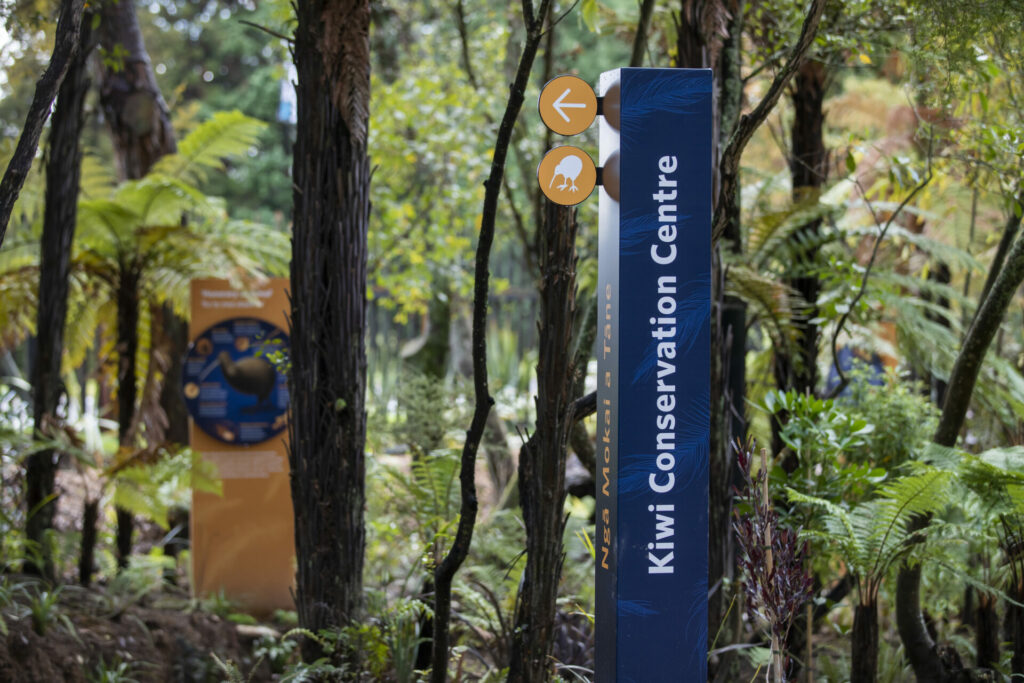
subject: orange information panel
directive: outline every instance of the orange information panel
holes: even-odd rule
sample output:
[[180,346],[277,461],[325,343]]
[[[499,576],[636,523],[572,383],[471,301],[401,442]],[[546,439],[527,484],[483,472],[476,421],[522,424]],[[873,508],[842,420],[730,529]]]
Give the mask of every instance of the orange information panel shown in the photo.
[[234,290],[226,280],[210,279],[193,280],[191,290],[190,349],[183,368],[182,390],[191,416],[189,429],[192,448],[217,467],[223,484],[223,496],[196,491],[193,495],[191,521],[191,554],[194,592],[198,596],[222,594],[255,614],[267,614],[276,609],[294,609],[291,593],[295,575],[293,514],[286,452],[288,395],[286,379],[273,362],[275,354],[287,349],[287,278],[278,278],[256,283],[244,290]]

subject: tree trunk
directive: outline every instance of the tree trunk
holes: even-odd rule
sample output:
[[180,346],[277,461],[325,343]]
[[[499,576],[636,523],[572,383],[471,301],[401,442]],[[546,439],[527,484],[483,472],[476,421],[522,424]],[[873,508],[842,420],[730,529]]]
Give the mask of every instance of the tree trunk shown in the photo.
[[[36,352],[31,378],[35,433],[44,436],[58,423],[57,408],[63,389],[61,371],[72,245],[76,223],[81,163],[80,135],[84,114],[84,100],[89,88],[87,61],[92,47],[91,32],[87,21],[80,34],[80,44],[62,82],[52,117],[46,173],[45,207],[40,250],[40,276],[37,313]],[[44,532],[52,527],[55,505],[47,501],[53,495],[58,453],[48,449],[29,456],[26,468],[26,503],[31,515],[27,517],[26,535],[30,541],[42,544],[44,562],[43,575],[53,577],[52,559],[43,538]]]
[[[817,382],[818,326],[814,321],[818,313],[816,303],[821,287],[816,267],[819,249],[816,241],[821,223],[820,218],[809,221],[796,230],[790,240],[792,247],[792,271],[785,276],[785,283],[799,294],[807,305],[794,320],[795,335],[790,345],[776,347],[773,367],[777,388],[782,391],[814,394]],[[792,200],[795,206],[816,201],[826,178],[828,153],[824,143],[824,102],[828,73],[823,62],[809,58],[800,64],[794,76],[792,98],[794,118],[790,131],[792,148],[789,164],[792,185]],[[784,446],[780,436],[781,429],[789,417],[783,413],[776,413],[772,418],[772,453],[779,454]],[[790,455],[783,464],[789,472],[799,465],[795,455]]]
[[[828,151],[825,146],[823,132],[825,116],[823,107],[828,81],[828,73],[824,62],[809,58],[801,64],[794,78],[793,102],[795,115],[791,129],[792,151],[790,166],[794,203],[816,201],[827,176]],[[797,253],[801,271],[788,282],[806,300],[807,308],[800,316],[797,327],[796,356],[792,368],[790,387],[802,393],[814,393],[817,379],[818,325],[813,322],[818,313],[816,303],[821,287],[819,278],[814,271],[818,256],[817,238],[821,222],[820,218],[803,225],[797,232],[797,240],[809,246]]]
[[490,255],[493,242],[498,202],[503,182],[505,165],[514,127],[525,98],[525,92],[552,0],[540,0],[535,15],[532,2],[523,3],[526,37],[501,121],[498,128],[490,170],[486,181],[478,241],[474,263],[472,345],[474,397],[474,409],[460,459],[460,513],[454,540],[448,553],[435,569],[435,623],[431,679],[432,683],[444,683],[447,679],[448,652],[453,578],[469,554],[478,508],[475,481],[476,454],[494,402],[489,392],[486,352],[486,324],[488,303]]
[[[117,63],[101,62],[100,104],[111,132],[116,166],[120,180],[141,179],[159,158],[177,150],[168,110],[159,89],[138,21],[134,3],[129,0],[103,2],[98,41],[105,52],[123,56]],[[153,346],[168,350],[172,365],[180,370],[180,359],[187,345],[186,325],[166,306],[164,316],[169,325],[153,329]],[[119,566],[126,566],[131,547],[134,522],[130,512],[117,508],[117,541]],[[187,443],[186,422],[181,419],[186,410],[176,387],[161,394],[168,399],[178,430],[174,435]],[[127,425],[119,430],[124,439],[134,418],[134,355],[132,355],[131,391],[132,403],[119,402],[119,424]],[[133,301],[134,311],[124,315],[138,320],[139,292],[129,295],[122,280],[118,303]],[[140,275],[136,273],[130,278],[138,288]],[[173,342],[167,336],[168,330],[177,330]],[[130,333],[137,346],[137,329]],[[119,396],[125,390],[119,386]]]
[[520,499],[527,539],[525,572],[519,589],[508,681],[513,682],[541,682],[550,679],[556,602],[564,552],[562,542],[564,529],[565,467],[569,435],[573,425],[572,408],[574,383],[571,345],[575,312],[576,272],[575,240],[577,227],[574,210],[547,202],[544,222],[539,231],[541,280],[538,367],[537,425],[535,434],[520,453],[519,474]]
[[[121,264],[117,295],[117,342],[118,364],[117,389],[118,411],[119,458],[127,457],[137,446],[132,428],[137,395],[136,374],[136,358],[138,350],[139,298],[139,270],[137,264],[130,262]],[[118,506],[116,510],[117,525],[116,536],[117,562],[120,568],[126,567],[132,550],[133,516],[131,512]]]
[[873,598],[868,601],[855,606],[853,627],[851,637],[851,683],[874,683],[877,679],[877,665],[879,648],[879,632],[877,602]]
[[29,172],[37,150],[39,139],[55,98],[80,45],[80,34],[83,17],[84,0],[63,0],[57,24],[54,42],[54,48],[49,64],[37,84],[31,105],[14,153],[0,182],[0,246],[3,242],[11,213]]
[[[986,352],[1000,326],[1009,304],[1024,278],[1024,240],[1018,237],[1007,254],[1003,265],[982,302],[964,341],[949,379],[944,407],[932,441],[940,446],[953,447],[962,428],[970,401]],[[919,682],[943,681],[950,680],[951,674],[947,667],[936,655],[935,644],[925,627],[921,612],[920,599],[921,565],[910,566],[905,563],[900,569],[897,586],[897,621],[900,638]],[[931,522],[929,517],[918,517],[911,521],[911,532],[923,530]]]
[[995,668],[999,663],[1000,656],[999,649],[1000,641],[998,617],[995,597],[981,592],[978,593],[975,629],[976,659],[976,665],[980,668]]
[[[369,48],[369,0],[299,0],[293,52],[297,70],[298,123],[293,165],[294,211],[291,275],[291,408],[289,456],[297,557],[296,600],[301,626],[312,631],[349,624],[359,618],[365,548],[364,510],[365,500],[366,274],[370,171],[367,142],[370,71]],[[315,644],[307,640],[302,651],[307,658],[318,656]]]
[[83,505],[83,512],[82,531],[79,561],[79,584],[84,587],[90,587],[95,566],[94,561],[94,554],[97,538],[97,531],[98,513],[100,498],[92,499],[86,498]]
[[112,134],[115,159],[120,179],[125,180],[142,178],[159,158],[177,150],[167,107],[159,90],[138,22],[134,3],[128,0],[102,3],[102,20],[100,24],[100,40],[102,48],[109,54],[119,54],[124,56],[114,64],[107,62],[101,65],[100,103]]
[[[1007,601],[1005,619],[1005,639],[1010,642],[1012,651],[1011,662],[1011,672],[1015,678],[1019,675],[1024,676],[1024,608]],[[1024,602],[1024,588],[1015,576],[1014,584],[1009,592],[1014,601],[1019,603]]]
[[[795,391],[802,394],[814,394],[816,390],[819,335],[818,325],[814,321],[818,315],[816,303],[821,287],[816,265],[819,259],[817,239],[822,220],[818,218],[803,225],[795,231],[791,239],[793,259],[791,272],[785,277],[785,283],[799,294],[807,304],[795,320],[795,337],[788,346],[775,346],[774,371],[777,388],[781,391]],[[791,155],[789,162],[792,186],[792,200],[795,205],[816,201],[826,179],[828,154],[824,141],[824,102],[828,78],[826,66],[815,58],[801,62],[794,77],[792,97],[794,118],[791,128]],[[794,654],[793,674],[799,674],[809,633],[813,633],[813,624],[807,624],[806,610],[801,610],[787,638],[787,649]],[[772,453],[782,452],[781,429],[789,417],[783,410],[772,415]],[[800,465],[796,454],[791,452],[782,463],[790,473]]]

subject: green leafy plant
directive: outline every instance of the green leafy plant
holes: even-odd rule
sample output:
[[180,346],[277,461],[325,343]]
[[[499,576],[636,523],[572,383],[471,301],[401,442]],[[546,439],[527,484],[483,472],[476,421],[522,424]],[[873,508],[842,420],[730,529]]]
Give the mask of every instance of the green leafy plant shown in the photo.
[[910,525],[916,516],[933,514],[947,507],[950,501],[949,491],[954,478],[953,472],[925,465],[916,465],[914,473],[891,480],[879,489],[877,497],[860,503],[850,509],[826,499],[804,494],[791,488],[787,489],[790,502],[813,509],[823,516],[820,529],[805,530],[804,537],[822,545],[836,550],[855,581],[858,601],[855,608],[852,641],[852,682],[875,681],[878,658],[878,597],[882,583],[892,567],[916,550],[923,548],[924,536]]
[[133,663],[116,658],[108,664],[102,656],[99,661],[93,669],[87,676],[88,683],[138,683],[138,679],[134,677],[136,667]]
[[70,634],[75,635],[75,630],[67,616],[62,613],[59,602],[63,587],[58,587],[46,590],[37,587],[32,593],[28,593],[27,610],[31,620],[33,631],[40,636],[44,636],[52,625],[59,623],[64,625]]

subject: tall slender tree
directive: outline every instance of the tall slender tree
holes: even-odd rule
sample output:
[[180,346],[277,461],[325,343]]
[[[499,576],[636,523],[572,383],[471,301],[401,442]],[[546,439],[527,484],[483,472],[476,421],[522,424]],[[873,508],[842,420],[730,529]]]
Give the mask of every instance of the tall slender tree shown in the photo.
[[[291,367],[289,377],[292,398],[289,452],[297,560],[297,606],[301,625],[312,630],[340,626],[357,619],[361,603],[365,537],[364,523],[366,414],[365,409],[366,364],[365,335],[367,239],[370,173],[367,145],[370,81],[369,0],[298,0],[293,52],[297,70],[298,122],[293,164],[294,202],[291,283]],[[306,644],[306,656],[315,654],[315,644]]]
[[[131,0],[103,3],[99,33],[103,58],[101,62],[100,102],[112,135],[116,166],[120,180],[141,179],[162,156],[176,152],[177,147],[168,109],[161,94],[143,38],[134,4]],[[121,446],[129,449],[137,397],[135,384],[137,348],[129,343],[118,346],[118,421]],[[139,292],[142,264],[125,261],[120,270],[127,276],[121,279],[118,294],[118,339],[136,339],[135,328],[138,324]],[[132,514],[118,506],[116,546],[119,566],[126,566],[131,550],[134,524]],[[184,326],[179,323],[174,330],[179,338],[177,346],[183,349],[186,343]],[[166,346],[166,329],[157,331],[158,346]],[[166,305],[164,319],[170,322],[176,318]],[[183,411],[179,411],[175,424],[184,425]]]
[[[45,207],[41,240],[35,362],[31,370],[34,425],[37,434],[45,434],[57,421],[58,407],[63,390],[61,370],[71,259],[71,247],[76,224],[81,162],[80,136],[84,115],[84,101],[89,88],[88,61],[93,45],[90,22],[88,18],[80,33],[79,44],[60,88],[52,117],[46,171]],[[44,552],[43,574],[52,575],[51,559],[43,537],[46,530],[52,527],[55,506],[50,504],[54,491],[57,452],[47,449],[29,456],[26,469],[27,538],[41,544]]]
[[490,255],[493,242],[498,203],[502,188],[506,161],[515,125],[525,99],[525,92],[550,11],[551,0],[540,0],[536,8],[531,0],[522,0],[522,15],[526,30],[526,37],[498,131],[485,191],[474,269],[472,329],[472,352],[474,395],[474,411],[466,436],[460,460],[460,514],[455,538],[448,553],[434,571],[435,593],[435,617],[431,680],[435,683],[445,683],[447,674],[452,585],[455,575],[469,554],[478,508],[475,480],[476,455],[495,399],[489,393],[486,346],[486,330],[490,269]]
[[0,181],[0,245],[2,245],[13,207],[23,186],[36,153],[40,136],[63,79],[77,52],[85,2],[81,0],[63,0],[58,19],[53,53],[50,62],[39,80],[14,154]]
[[575,210],[545,202],[544,222],[539,228],[540,306],[538,365],[537,430],[520,452],[519,467],[520,500],[527,538],[526,565],[517,600],[514,631],[508,680],[513,682],[544,681],[551,676],[550,652],[554,638],[556,603],[564,553],[562,541],[564,531],[565,467],[569,435],[575,421],[573,416],[574,372],[571,344],[576,310],[576,261],[575,242],[577,230]]

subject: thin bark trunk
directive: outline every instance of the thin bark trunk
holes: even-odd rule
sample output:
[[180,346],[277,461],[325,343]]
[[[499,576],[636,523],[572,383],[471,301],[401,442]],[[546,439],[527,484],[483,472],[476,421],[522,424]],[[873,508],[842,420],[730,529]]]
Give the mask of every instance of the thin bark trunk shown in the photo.
[[[953,447],[962,428],[973,391],[987,351],[1000,325],[1014,294],[1024,279],[1024,240],[1018,237],[1006,255],[1005,261],[980,307],[962,345],[949,380],[945,401],[933,442],[943,447]],[[909,660],[919,681],[949,681],[951,673],[946,666],[936,655],[935,644],[925,627],[920,604],[921,564],[911,566],[904,564],[900,569],[897,585],[897,621],[899,633]],[[918,517],[911,521],[911,532],[922,530],[930,523],[930,517]]]
[[[107,53],[124,55],[119,63],[101,62],[100,104],[111,132],[116,166],[120,180],[141,179],[160,157],[177,151],[168,110],[160,92],[144,42],[133,1],[103,2],[99,34],[100,45]],[[153,330],[154,348],[164,348],[180,373],[180,358],[187,344],[186,327],[168,306],[163,314],[170,323],[169,328],[161,327]],[[126,566],[132,543],[134,519],[130,512],[119,507],[116,511],[118,558],[119,567]],[[183,434],[185,409],[175,384],[174,391],[166,391],[175,419],[175,436],[187,443],[187,434]],[[129,425],[135,420],[134,355],[131,360],[132,371],[130,375],[132,403],[119,403],[119,411],[130,410],[127,415],[118,416]],[[139,291],[131,295],[124,291],[125,283],[122,278],[119,305],[131,301],[136,310],[128,314],[138,321]],[[130,278],[138,289],[142,273],[133,273]],[[177,329],[173,342],[167,336],[167,329]],[[121,431],[123,444],[126,437],[131,426],[125,426]],[[131,330],[132,339],[137,339],[137,330]]]
[[536,432],[520,454],[519,482],[522,513],[527,536],[525,572],[519,590],[508,680],[519,683],[547,681],[551,674],[550,654],[554,636],[556,600],[564,553],[562,543],[564,528],[565,466],[569,435],[574,422],[572,418],[574,382],[571,343],[575,312],[576,270],[575,240],[577,229],[574,210],[547,202],[544,222],[539,231],[540,246],[541,288],[539,335],[537,417]]
[[493,241],[498,199],[501,191],[505,164],[514,126],[524,101],[526,88],[541,39],[551,0],[541,0],[535,14],[532,1],[524,0],[523,7],[527,35],[496,140],[489,176],[485,184],[485,195],[475,260],[472,335],[473,376],[474,380],[474,412],[466,437],[460,463],[460,515],[455,537],[449,552],[435,570],[435,627],[431,679],[433,683],[445,683],[447,672],[452,581],[468,554],[478,509],[474,475],[477,451],[494,401],[489,392],[486,359],[486,326],[490,252]]
[[868,602],[856,604],[851,639],[851,683],[874,683],[877,679],[877,667],[879,648],[879,632],[877,602],[871,598]]
[[[791,130],[792,154],[790,165],[794,201],[798,203],[815,199],[826,181],[828,153],[824,140],[824,102],[828,80],[828,72],[824,62],[809,58],[801,64],[794,78],[793,102],[795,114]],[[802,272],[790,279],[791,286],[800,293],[808,307],[801,314],[797,328],[796,357],[792,369],[792,388],[802,393],[814,393],[817,377],[818,326],[814,321],[818,312],[816,303],[821,286],[815,266],[819,255],[816,241],[821,223],[820,218],[803,225],[797,232],[798,240],[810,246],[799,252],[798,259]]]
[[79,584],[84,587],[90,587],[95,567],[94,560],[94,554],[97,538],[97,532],[98,512],[100,500],[87,499],[83,503],[83,512],[82,531],[79,561]]
[[644,58],[646,53],[648,32],[655,4],[655,0],[642,0],[640,7],[640,12],[631,53],[630,66],[635,67],[639,67],[643,66]]
[[[37,314],[36,355],[31,377],[35,433],[46,436],[50,429],[58,425],[57,408],[64,391],[61,370],[68,297],[72,243],[76,224],[81,164],[80,136],[84,115],[84,100],[89,88],[87,61],[91,50],[91,32],[88,24],[80,33],[80,44],[61,84],[51,124],[46,177],[45,207],[40,252],[40,276]],[[52,559],[43,538],[44,532],[52,527],[55,504],[46,501],[53,496],[58,453],[48,449],[28,457],[26,468],[26,502],[28,510],[34,512],[27,520],[26,533],[29,540],[41,544],[44,558],[43,575],[53,577]]]
[[[1012,651],[1011,660],[1011,673],[1015,676],[1024,675],[1024,608],[1007,601],[1006,606],[1005,624],[1006,628],[1006,639],[1010,642]],[[1024,601],[1024,586],[1016,585],[1010,596],[1018,603]]]
[[[367,152],[367,135],[370,73],[369,42],[369,0],[299,0],[294,52],[297,71],[298,131],[294,153],[294,219],[291,273],[291,408],[289,456],[297,557],[296,600],[301,626],[312,631],[349,624],[358,619],[362,601],[362,574],[365,551],[365,490],[366,282],[370,168]],[[302,650],[307,659],[319,655],[317,644],[307,640]]]
[[35,157],[42,131],[60,87],[80,45],[80,36],[85,0],[63,0],[56,28],[54,48],[49,64],[37,83],[32,101],[14,153],[0,182],[0,245],[2,245],[13,208],[23,186]]
[[[136,358],[138,349],[139,299],[139,270],[136,262],[121,263],[117,295],[117,334],[118,372],[117,382],[119,447],[121,451],[121,457],[132,452],[136,446],[132,427],[137,396],[136,373]],[[126,567],[132,550],[133,514],[125,509],[117,506],[116,512],[117,524],[116,538],[117,560],[119,568]]]
[[999,663],[1000,656],[999,649],[1000,642],[998,618],[995,597],[980,592],[978,596],[975,624],[976,663],[979,668],[995,668]]
[[719,161],[717,199],[712,220],[712,238],[714,243],[725,233],[730,217],[735,210],[738,200],[740,162],[743,151],[756,131],[772,111],[814,40],[825,5],[827,0],[813,0],[801,28],[801,32],[784,65],[776,74],[763,97],[750,113],[741,115],[733,132],[724,148]]
[[[1006,224],[995,255],[991,264],[978,301],[983,302],[987,297],[1005,261],[1007,253],[1017,236],[1022,218],[1012,211],[1007,219]],[[980,304],[978,311],[980,313]]]
[[[815,265],[818,257],[817,236],[822,222],[819,217],[803,225],[794,232],[791,242],[794,246],[792,267],[798,272],[786,276],[785,283],[799,294],[806,304],[795,321],[795,335],[790,345],[776,347],[773,367],[777,388],[781,391],[795,391],[802,394],[815,392],[817,380],[818,327],[814,321],[818,312],[816,303],[820,290],[820,282]],[[824,141],[824,101],[827,82],[826,65],[815,59],[807,59],[800,65],[794,77],[792,99],[795,116],[791,128],[791,155],[789,163],[792,186],[792,199],[795,205],[815,200],[825,180],[828,154]],[[784,411],[772,415],[772,453],[779,454],[783,448],[781,431],[789,416]],[[792,453],[783,463],[790,473],[800,464]]]

